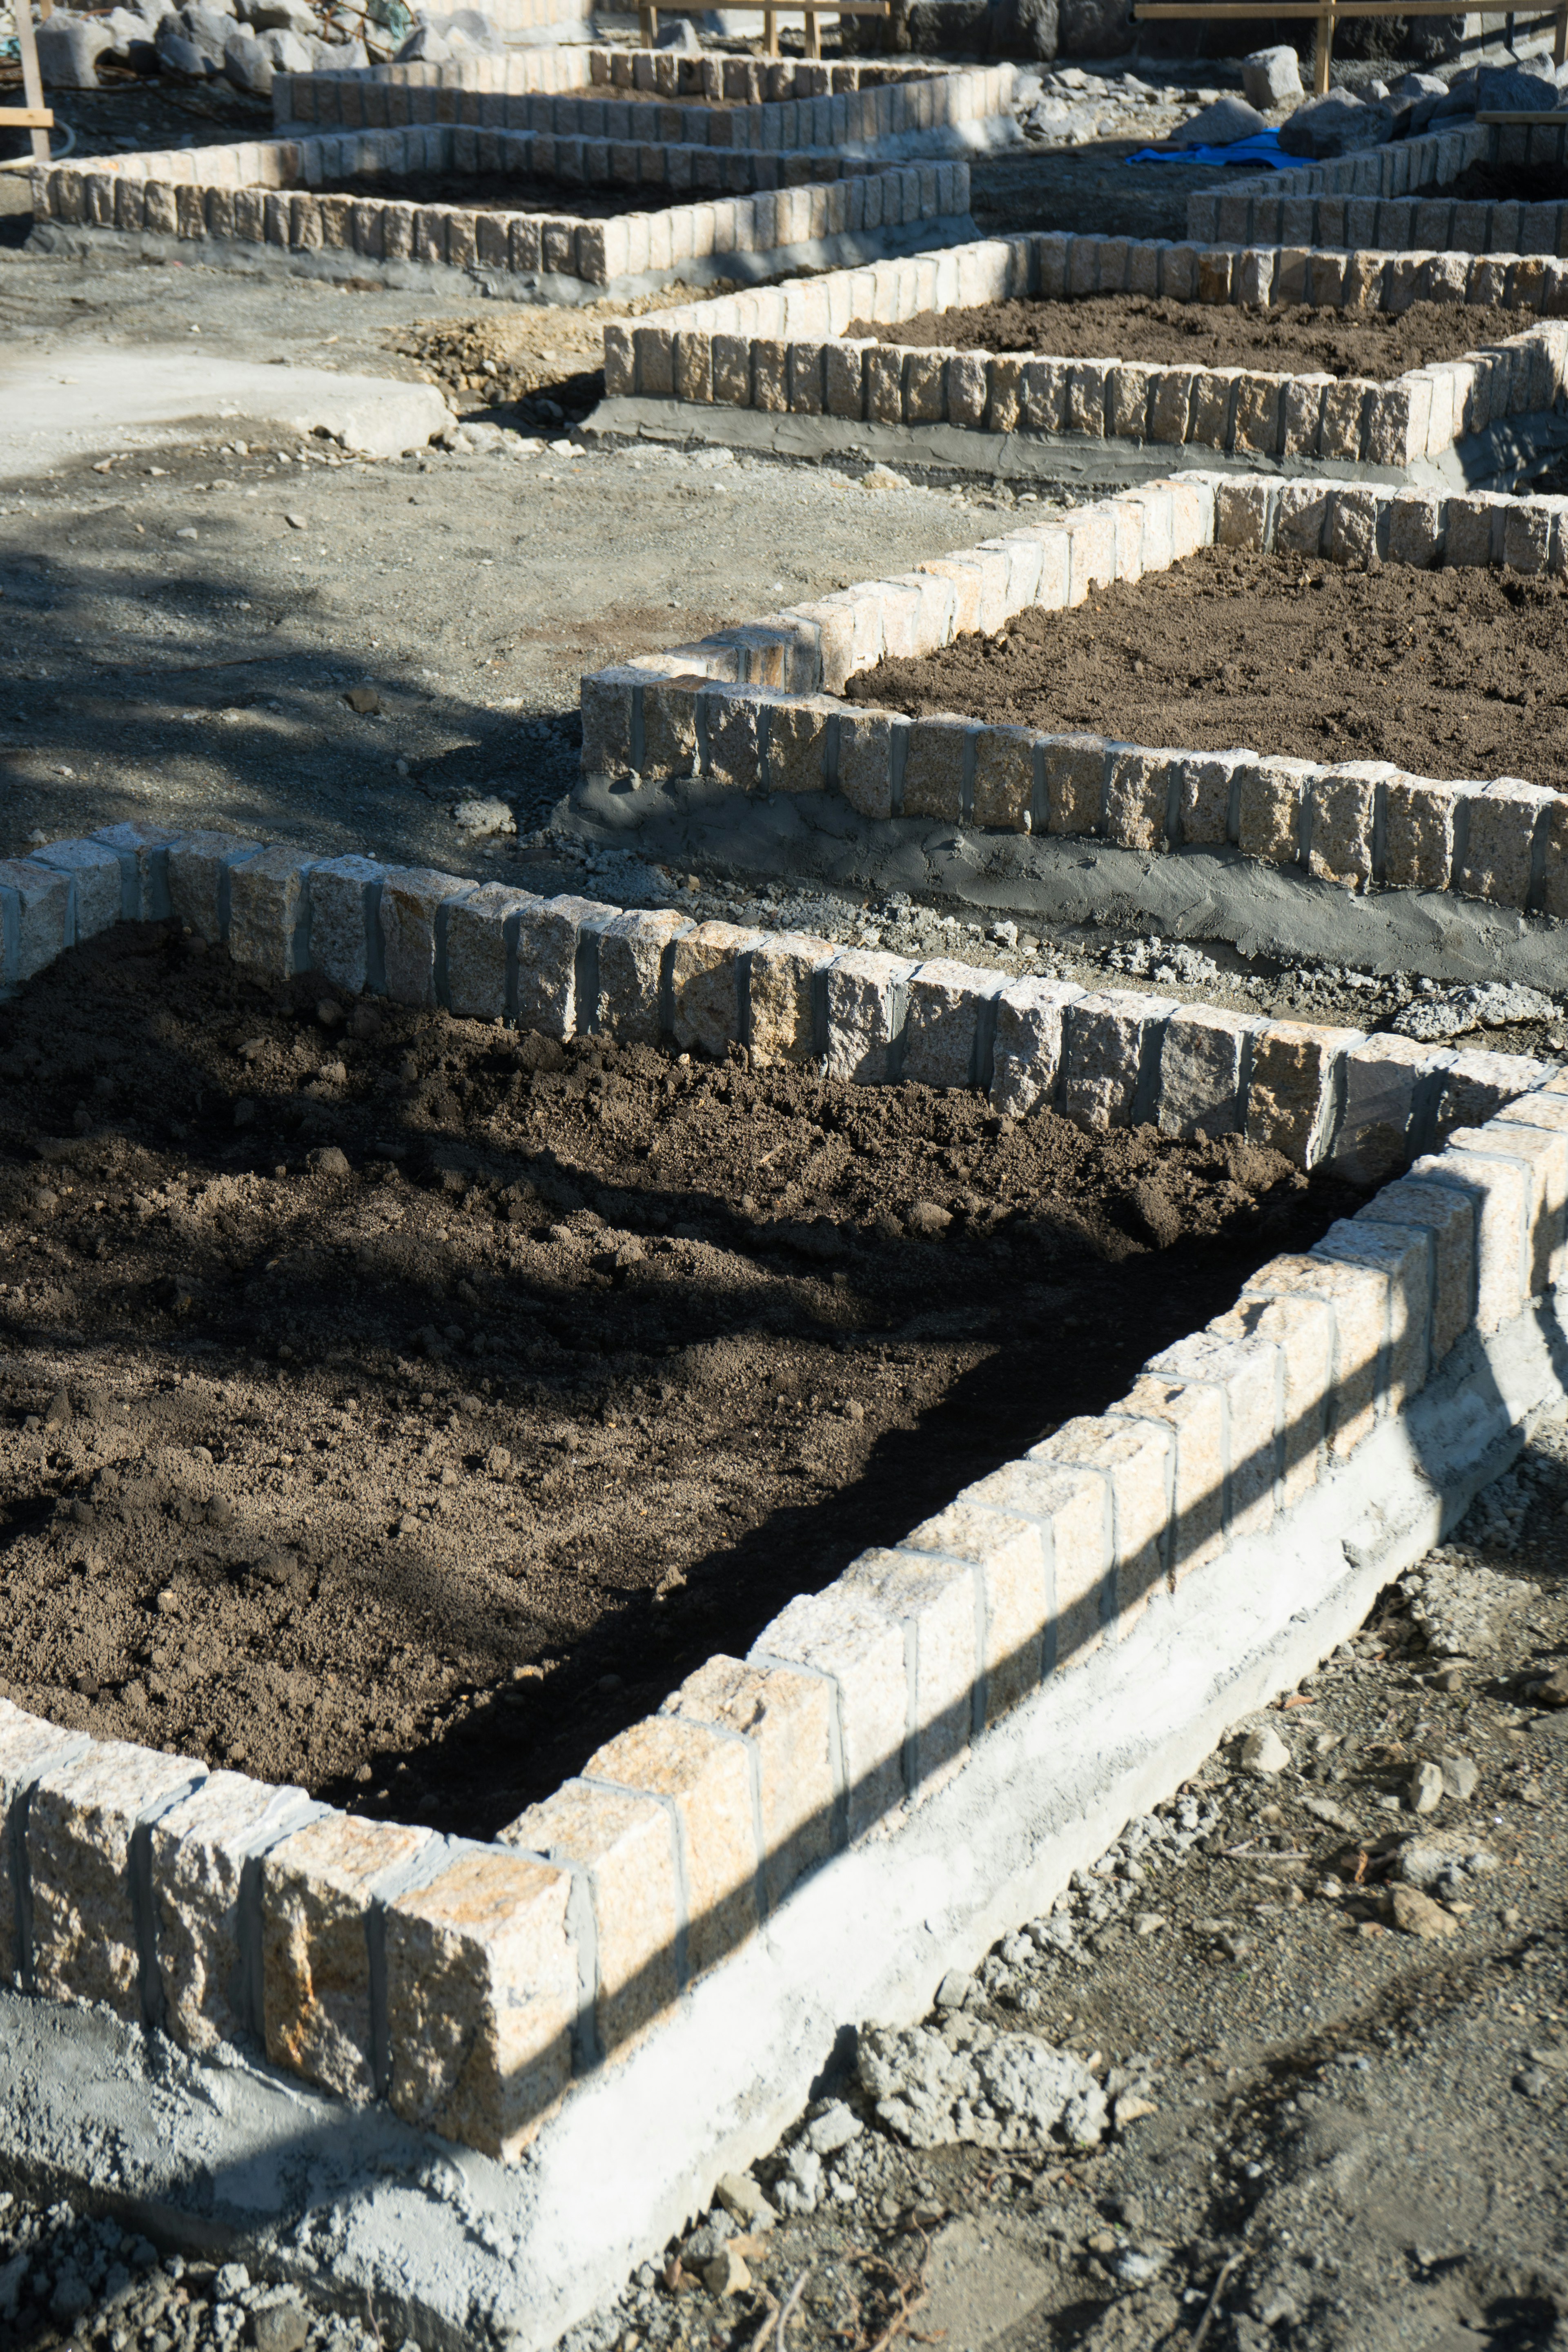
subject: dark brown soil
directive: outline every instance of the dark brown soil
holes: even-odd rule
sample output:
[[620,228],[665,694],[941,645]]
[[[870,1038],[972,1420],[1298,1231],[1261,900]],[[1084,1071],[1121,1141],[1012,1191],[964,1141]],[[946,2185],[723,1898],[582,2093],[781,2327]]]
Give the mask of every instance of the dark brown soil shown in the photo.
[[1452,181],[1428,183],[1412,193],[1415,197],[1465,201],[1510,201],[1523,204],[1552,203],[1568,200],[1568,168],[1562,164],[1501,164],[1479,161],[1472,163]]
[[849,681],[848,697],[921,716],[945,712],[1058,731],[1085,730],[1145,744],[1215,749],[1236,746],[1317,760],[1382,759],[1439,779],[1515,776],[1568,790],[1568,583],[1463,568],[1427,572],[1391,564],[1371,574],[1292,555],[1253,556],[1205,548],[1170,572],[1098,592],[1071,613],[1024,613],[994,639],[971,634],[927,658],[883,663]]
[[676,199],[668,191],[655,187],[582,186],[538,177],[491,173],[432,172],[400,175],[369,174],[323,182],[319,194],[377,198],[416,205],[446,205],[476,212],[516,212],[588,220],[605,219],[661,207]]
[[[0,1013],[0,1694],[61,1721],[304,1784],[355,1808],[490,1832],[718,1648],[742,1653],[766,1617],[1073,1413],[1102,1410],[1153,1351],[1221,1310],[1264,1256],[1307,1244],[1351,1197],[1242,1144],[1177,1147],[1143,1129],[1093,1140],[1047,1113],[1003,1126],[970,1094],[845,1088],[798,1072],[687,1063],[664,1051],[573,1046],[390,1007],[322,1023],[323,982],[267,992],[161,926],[123,929],[63,961]],[[940,1239],[910,1231],[917,1202],[950,1213]]]
[[1467,308],[1420,303],[1401,314],[1349,314],[1306,306],[1265,310],[1112,294],[1073,300],[1009,300],[921,314],[894,325],[853,321],[846,335],[908,347],[1033,352],[1068,358],[1117,358],[1156,364],[1250,367],[1271,373],[1321,373],[1377,380],[1460,355],[1540,323],[1536,315],[1521,310],[1488,311],[1480,321]]

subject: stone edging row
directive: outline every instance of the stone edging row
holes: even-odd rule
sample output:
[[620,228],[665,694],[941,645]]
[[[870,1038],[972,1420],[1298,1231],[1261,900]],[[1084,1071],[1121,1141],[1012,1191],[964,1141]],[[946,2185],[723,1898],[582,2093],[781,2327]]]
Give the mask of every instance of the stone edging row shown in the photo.
[[[1173,446],[1184,443],[1254,456],[1407,467],[1503,417],[1552,411],[1568,388],[1568,263],[1517,257],[1225,247],[1033,233],[836,271],[795,285],[754,289],[605,328],[605,392],[902,425],[948,424],[984,433],[1070,434]],[[1121,291],[1212,304],[1295,305],[1399,312],[1417,299],[1463,302],[1483,311],[1521,306],[1547,313],[1541,325],[1462,359],[1414,369],[1388,382],[1302,374],[890,345],[845,337],[850,322],[894,323],[922,313],[1018,298],[1055,299]]]
[[1202,241],[1278,242],[1561,256],[1568,252],[1568,205],[1562,202],[1457,201],[1440,192],[1473,162],[1494,162],[1501,165],[1561,166],[1568,155],[1568,120],[1546,114],[1537,125],[1473,127],[1434,133],[1320,164],[1253,177],[1227,175],[1224,185],[1194,194],[1187,202],[1187,234]]
[[[433,130],[270,141],[94,159],[91,169],[63,163],[33,169],[35,217],[118,231],[265,245],[299,254],[342,249],[378,262],[401,261],[530,275],[543,271],[599,286],[729,255],[768,255],[834,236],[871,235],[968,211],[968,166],[961,161],[878,167],[850,157],[773,157],[702,148],[613,148],[607,143],[440,127]],[[396,198],[311,194],[325,182],[366,172],[485,172],[505,165],[581,184],[634,184],[644,163],[665,175],[648,193],[658,208],[604,220],[415,205]],[[695,189],[734,173],[759,192],[674,202],[682,185]],[[762,189],[768,173],[781,180],[798,173],[804,184]]]
[[121,916],[174,914],[266,977],[310,965],[346,986],[571,1030],[591,1006],[606,1031],[799,1052],[826,1029],[828,1066],[868,1082],[890,1076],[894,1017],[904,1028],[903,1059],[947,1084],[975,1073],[985,1000],[1002,1103],[1016,1075],[1099,1126],[1156,1111],[1167,1131],[1197,1131],[1245,1036],[1247,1129],[1309,1158],[1329,1131],[1323,1107],[1379,1103],[1379,1135],[1405,1105],[1405,1147],[1447,1138],[1306,1254],[1265,1265],[1227,1313],[1157,1358],[1108,1413],[1068,1423],[889,1548],[862,1555],[831,1588],[789,1603],[743,1661],[717,1656],[489,1846],[334,1812],[303,1795],[130,1744],[91,1741],[0,1704],[0,1971],[26,1993],[100,2003],[199,2053],[254,2036],[278,2068],[494,2155],[515,2159],[578,2082],[653,2034],[693,1980],[741,1946],[817,1865],[930,1797],[988,1731],[1045,1683],[1125,1637],[1154,1599],[1268,1528],[1408,1405],[1467,1333],[1495,1334],[1564,1276],[1568,1076],[1508,1056],[1414,1055],[1387,1041],[1029,982],[702,925],[224,838],[122,825],[0,870],[9,942],[19,911],[30,965]]
[[1023,609],[1062,610],[1082,603],[1091,589],[1167,569],[1206,543],[1327,557],[1331,562],[1504,566],[1529,574],[1568,573],[1568,499],[1398,490],[1318,479],[1258,481],[1191,473],[1036,522],[882,582],[868,583],[583,678],[584,771],[610,778],[667,778],[696,772],[745,793],[837,791],[862,816],[969,823],[986,830],[1100,837],[1142,852],[1222,846],[1345,887],[1440,890],[1568,918],[1568,795],[1521,779],[1443,781],[1410,776],[1388,762],[1318,763],[1248,751],[1189,752],[945,717],[917,719],[840,697],[848,678],[889,659],[925,656],[968,631],[994,633]]
[[872,150],[889,142],[964,132],[1010,116],[1016,69],[1009,66],[942,70],[926,66],[686,57],[675,52],[595,48],[511,52],[502,58],[472,58],[443,66],[384,66],[344,74],[277,75],[272,90],[275,124],[330,130],[391,129],[447,123],[603,140],[638,140],[773,153],[811,148]]

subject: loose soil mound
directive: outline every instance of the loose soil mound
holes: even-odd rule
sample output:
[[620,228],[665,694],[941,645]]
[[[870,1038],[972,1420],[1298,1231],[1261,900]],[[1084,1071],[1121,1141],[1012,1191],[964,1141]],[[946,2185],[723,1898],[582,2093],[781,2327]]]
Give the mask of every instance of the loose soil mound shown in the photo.
[[1426,572],[1392,564],[1369,574],[1293,555],[1254,556],[1205,548],[1169,572],[1098,592],[1073,612],[1021,614],[999,636],[966,635],[928,657],[883,663],[848,682],[848,697],[920,716],[946,712],[1060,732],[1085,730],[1149,745],[1215,750],[1237,746],[1321,761],[1377,758],[1437,779],[1519,777],[1568,790],[1568,583],[1466,568]]
[[[537,176],[495,173],[428,172],[405,174],[371,173],[322,183],[319,194],[380,199],[416,205],[446,205],[471,211],[519,213],[589,220],[612,218],[631,213],[662,208],[658,189],[572,185]],[[666,191],[662,202],[671,201]]]
[[1314,373],[1378,380],[1466,353],[1540,323],[1536,313],[1418,303],[1397,316],[1379,312],[1349,314],[1305,306],[1266,310],[1113,294],[1068,300],[1007,300],[921,314],[894,325],[855,320],[845,335],[912,348],[942,347],[1178,365],[1248,367],[1268,373]]
[[1047,1114],[1003,1126],[970,1094],[844,1088],[800,1073],[685,1063],[662,1050],[575,1047],[435,1014],[360,1006],[323,1025],[321,982],[270,995],[162,928],[126,928],[61,961],[0,1014],[0,1694],[61,1721],[304,1784],[334,1801],[484,1834],[545,1791],[717,1648],[742,1652],[766,1617],[1073,1413],[1103,1409],[1151,1352],[1219,1312],[1263,1256],[1310,1243],[1349,1196],[1239,1142],[1175,1147],[1146,1129],[1092,1139]]
[[1562,164],[1506,165],[1479,161],[1469,164],[1454,181],[1430,182],[1412,193],[1415,198],[1452,199],[1468,202],[1557,203],[1568,198],[1568,168]]

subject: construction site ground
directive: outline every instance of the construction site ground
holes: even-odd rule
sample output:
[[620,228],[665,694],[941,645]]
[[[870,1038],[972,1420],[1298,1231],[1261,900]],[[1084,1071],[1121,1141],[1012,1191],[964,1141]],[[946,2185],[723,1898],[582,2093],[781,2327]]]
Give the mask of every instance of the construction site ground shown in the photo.
[[[573,2347],[882,2352],[897,2342],[1119,2352],[1547,2352],[1568,2336],[1568,2236],[1561,2165],[1568,2070],[1563,1940],[1564,1746],[1544,1696],[1568,1650],[1563,1585],[1568,1447],[1553,1427],[1477,1512],[1422,1588],[1387,1595],[1365,1636],[1269,1718],[1289,1754],[1268,1776],[1219,1753],[1168,1811],[969,1984],[944,1986],[942,2017],[1034,2033],[1096,2065],[1112,2118],[1098,2147],[906,2147],[843,2062],[792,2144],[756,2169],[780,2221],[758,2232],[708,2216],[646,2267]],[[591,320],[478,303],[462,315],[410,295],[26,253],[26,177],[0,176],[0,393],[13,366],[170,349],[444,382],[466,414],[505,426],[533,399],[531,457],[458,450],[366,466],[320,442],[213,414],[159,436],[133,429],[22,473],[0,449],[0,576],[8,671],[0,694],[0,853],[129,816],[235,829],[472,873],[739,912],[753,901],[734,875],[584,866],[548,821],[575,775],[580,672],[992,534],[1015,498],[988,485],[867,487],[854,470],[547,445],[593,398]],[[25,2352],[70,2345],[152,2352],[395,2345],[383,2315],[160,2247],[113,2215],[76,2213],[8,2175],[0,2129],[0,2335]],[[1171,973],[1188,992],[1374,1024],[1419,999],[1417,981],[1207,957],[1159,940],[984,936],[964,909],[870,905],[815,899],[812,927],[868,942],[947,929],[948,950],[1019,969]],[[1121,163],[1126,144],[976,163],[976,225],[1181,235],[1189,173]],[[142,85],[74,108],[96,137],[163,141],[165,93]],[[1442,1832],[1441,1925],[1409,1902],[1405,1841]],[[1479,1041],[1560,1051],[1562,1006],[1540,1003]],[[517,831],[476,835],[453,813],[475,796],[501,799]],[[186,118],[181,130],[230,139],[235,121]]]

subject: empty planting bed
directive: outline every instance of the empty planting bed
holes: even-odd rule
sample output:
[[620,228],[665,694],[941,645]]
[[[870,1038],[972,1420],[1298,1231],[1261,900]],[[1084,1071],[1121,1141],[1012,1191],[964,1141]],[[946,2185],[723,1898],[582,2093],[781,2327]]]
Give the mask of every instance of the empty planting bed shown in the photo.
[[1568,252],[1568,205],[1563,194],[1562,170],[1568,158],[1568,118],[1554,110],[1528,124],[1473,124],[1458,131],[1440,130],[1336,160],[1249,178],[1235,173],[1187,199],[1187,234],[1205,243],[1364,247],[1537,260]]
[[1251,471],[1340,469],[1435,483],[1490,480],[1561,432],[1568,344],[1568,265],[1436,252],[1220,247],[1049,234],[988,240],[937,254],[830,272],[804,284],[741,293],[605,329],[605,402],[594,421],[601,430],[689,433],[800,451],[858,447],[900,462],[1126,480],[1173,464],[1226,462]]
[[765,153],[441,126],[99,158],[89,171],[58,164],[35,171],[35,243],[45,251],[111,237],[125,250],[161,259],[175,254],[216,266],[373,279],[391,285],[472,288],[477,274],[494,298],[572,303],[645,291],[670,280],[761,279],[782,268],[919,248],[967,228],[968,167],[960,162],[880,169],[851,157]]
[[658,1047],[550,1038],[387,1004],[381,1018],[308,975],[279,999],[166,926],[117,929],[58,962],[5,1013],[4,1218],[0,1220],[6,1510],[0,1696],[60,1725],[225,1765],[384,1818],[487,1838],[577,1770],[714,1650],[743,1656],[770,1617],[1075,1415],[1103,1410],[1149,1357],[1225,1308],[1265,1256],[1309,1244],[1361,1195],[1237,1135],[1181,1142],[1148,1127],[1090,1137],[1047,1108],[1003,1122],[980,1091],[911,1084],[875,1088]]
[[454,123],[479,128],[773,152],[816,149],[889,159],[1012,144],[1019,138],[1011,110],[1017,70],[1010,65],[959,68],[924,61],[760,59],[627,49],[564,47],[502,58],[382,66],[345,74],[278,75],[272,91],[274,121],[279,130],[356,131]]
[[[1045,354],[1077,360],[1103,360],[1107,355],[1173,368],[1267,370],[1278,375],[1314,373],[1339,381],[1351,377],[1383,382],[1411,370],[1463,357],[1476,343],[1476,322],[1467,310],[1423,300],[1398,313],[1299,305],[1260,308],[1112,293],[1064,299],[1014,299],[921,313],[899,321],[854,320],[846,331],[846,340],[867,340],[908,350]],[[1531,313],[1502,308],[1488,315],[1488,332],[1502,341],[1540,323]]]
[[922,718],[958,713],[985,723],[1226,751],[1239,740],[1266,754],[1326,763],[1373,760],[1406,773],[1489,778],[1510,774],[1561,789],[1568,778],[1568,581],[1558,575],[1520,582],[1477,568],[1430,572],[1394,564],[1371,573],[1304,554],[1205,548],[1172,571],[1098,589],[1078,610],[1022,613],[991,636],[974,632],[920,658],[886,660],[848,682],[849,698]]
[[[1568,915],[1568,795],[1563,790],[1564,501],[1479,494],[1448,497],[1312,479],[1269,484],[1194,473],[1032,522],[994,540],[584,679],[584,766],[591,779],[680,780],[764,796],[826,793],[875,824],[979,831],[1101,842],[1135,853],[1227,853],[1351,890],[1446,891],[1556,919]],[[1270,924],[1289,919],[1289,892],[1275,900]]]
[[[1568,1261],[1568,1109],[1552,1066],[884,954],[205,835],[124,825],[6,864],[0,880],[14,1114],[0,1223],[16,1354],[6,1609],[25,1622],[0,1708],[0,1956],[21,2000],[0,2053],[51,2131],[111,2079],[117,2194],[194,2216],[192,2242],[302,2247],[331,2235],[333,2269],[429,2330],[543,2347],[778,2132],[851,2019],[917,2014],[932,1990],[1212,1746],[1216,1726],[1294,1682],[1507,1458],[1554,1380],[1552,1297]],[[336,1791],[360,1742],[366,1810],[253,1776],[251,1739],[268,1736]],[[520,2168],[431,2166],[430,2131]],[[154,2104],[132,2033],[163,2029]],[[474,1792],[502,1783],[521,1809],[501,1826]],[[398,1722],[383,1695],[406,1676],[423,1705]],[[429,1779],[425,1749],[450,1743],[451,1780]],[[66,2168],[98,2178],[97,2129]]]

